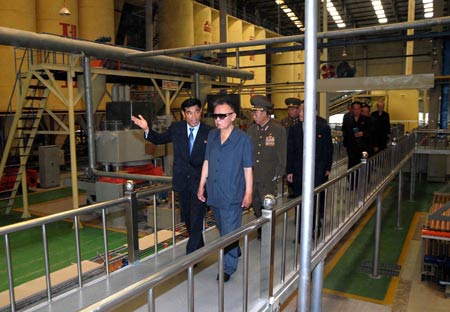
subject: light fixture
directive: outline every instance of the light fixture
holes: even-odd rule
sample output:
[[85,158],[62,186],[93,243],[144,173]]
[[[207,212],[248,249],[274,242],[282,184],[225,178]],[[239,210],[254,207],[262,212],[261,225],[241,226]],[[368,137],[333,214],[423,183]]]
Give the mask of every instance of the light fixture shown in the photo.
[[[327,10],[329,14],[332,18],[338,28],[345,28],[346,26],[346,25],[343,21],[339,13],[331,0],[327,0],[326,3]],[[320,0],[323,2],[324,2],[324,0]]]
[[296,15],[292,10],[287,4],[285,4],[284,0],[275,0],[275,2],[279,7],[296,26],[298,28],[302,31],[304,31],[304,27],[302,23]]
[[372,5],[375,13],[380,24],[387,23],[387,21],[388,21],[382,4],[380,0],[372,0]]
[[71,14],[71,13],[69,9],[67,8],[66,3],[64,0],[63,7],[60,9],[59,14],[59,15],[66,16],[72,15]]

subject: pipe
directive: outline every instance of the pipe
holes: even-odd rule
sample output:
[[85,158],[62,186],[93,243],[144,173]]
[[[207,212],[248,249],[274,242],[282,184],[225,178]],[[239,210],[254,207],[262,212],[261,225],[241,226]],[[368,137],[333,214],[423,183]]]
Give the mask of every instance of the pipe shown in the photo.
[[85,56],[83,61],[84,79],[85,94],[86,114],[87,126],[88,148],[88,160],[90,169],[95,169],[96,161],[94,130],[94,115],[92,99],[91,69],[90,66],[90,57]]
[[301,234],[300,248],[301,247],[299,276],[298,287],[298,306],[297,311],[304,312],[310,311],[310,285],[312,237],[311,238],[313,217],[313,201],[315,157],[316,107],[317,69],[317,23],[318,1],[314,0],[307,0],[305,3],[305,63],[305,92],[304,125],[303,166],[302,179],[303,183],[302,188]]
[[63,37],[47,34],[39,34],[32,32],[4,27],[0,27],[0,45],[40,49],[76,54],[80,54],[84,53],[87,56],[92,56],[100,58],[107,58],[126,62],[143,66],[149,66],[156,69],[173,71],[180,73],[193,74],[197,72],[204,75],[232,77],[242,79],[253,79],[253,73],[241,70],[226,68],[220,66],[212,65],[166,56],[160,56],[135,59],[131,56],[141,54],[136,50],[92,42]]
[[[333,31],[316,33],[317,39],[324,39],[339,38],[353,36],[373,34],[377,34],[384,32],[400,31],[406,29],[428,27],[438,25],[450,24],[450,17],[441,17],[439,18],[428,19],[412,22],[405,22],[392,24],[363,27],[354,29],[338,30]],[[167,55],[180,53],[206,51],[220,49],[254,46],[271,44],[275,44],[293,42],[303,42],[305,39],[305,35],[296,35],[272,38],[238,42],[213,44],[188,47],[175,48],[162,50],[136,53],[129,57],[140,57],[162,55]]]

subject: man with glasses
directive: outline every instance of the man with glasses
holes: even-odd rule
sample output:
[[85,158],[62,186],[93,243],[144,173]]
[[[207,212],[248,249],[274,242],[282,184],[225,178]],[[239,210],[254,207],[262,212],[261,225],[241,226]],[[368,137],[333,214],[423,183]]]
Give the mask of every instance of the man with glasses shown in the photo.
[[[212,209],[221,237],[241,227],[242,210],[250,207],[252,199],[253,176],[252,172],[253,160],[253,149],[250,137],[246,134],[233,126],[233,122],[236,118],[235,107],[227,96],[216,99],[213,103],[214,111],[213,116],[217,129],[211,130],[208,136],[208,144],[206,150],[199,187],[197,193],[199,200],[208,204]],[[224,282],[228,281],[237,268],[239,253],[238,241],[225,248],[224,265]]]
[[202,112],[200,99],[188,98],[181,105],[184,121],[176,122],[172,123],[166,132],[162,133],[158,133],[149,128],[147,121],[140,114],[138,117],[132,116],[132,121],[138,126],[145,130],[145,139],[157,145],[171,143],[173,143],[173,176],[172,183],[174,191],[178,192],[178,196],[183,220],[185,222],[189,235],[189,239],[186,248],[186,253],[188,254],[204,246],[203,233],[203,222],[206,210],[205,204],[197,199],[197,192],[201,174],[202,165],[204,160],[208,134],[212,128],[205,124],[201,123]]
[[[286,161],[286,150],[287,140],[285,128],[280,125],[271,119],[270,115],[273,105],[266,96],[260,95],[256,95],[251,97],[250,101],[252,105],[252,116],[255,123],[249,127],[247,133],[252,139],[254,148],[253,185],[253,210],[256,217],[261,217],[264,200],[264,196],[268,194],[276,195],[277,182],[282,178],[285,173]],[[260,227],[258,230],[258,240],[262,236]]]

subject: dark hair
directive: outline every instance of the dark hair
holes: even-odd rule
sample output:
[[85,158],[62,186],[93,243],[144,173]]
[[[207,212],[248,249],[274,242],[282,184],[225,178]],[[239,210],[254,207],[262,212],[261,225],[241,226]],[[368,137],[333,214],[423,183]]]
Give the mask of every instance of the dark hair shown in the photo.
[[363,103],[359,101],[353,101],[351,105],[352,107],[356,104],[360,106],[361,107],[362,107],[364,103]]
[[199,109],[202,109],[202,106],[201,101],[195,98],[189,98],[184,101],[183,102],[181,105],[182,110],[184,111],[188,108],[194,106],[198,106]]
[[217,98],[216,98],[212,104],[213,108],[214,108],[220,105],[228,105],[235,113],[235,108],[233,103],[232,102],[230,97],[228,96],[221,96]]

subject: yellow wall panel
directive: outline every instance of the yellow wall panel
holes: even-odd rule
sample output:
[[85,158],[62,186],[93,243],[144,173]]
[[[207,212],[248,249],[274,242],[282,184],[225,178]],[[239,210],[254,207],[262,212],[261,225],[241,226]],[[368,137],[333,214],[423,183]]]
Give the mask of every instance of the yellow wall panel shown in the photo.
[[209,7],[194,3],[194,45],[199,45],[208,44],[212,43],[212,31],[211,10]]
[[114,0],[78,0],[79,4],[79,37],[85,39],[92,41],[103,36],[112,38],[111,42],[115,42],[114,23]]
[[418,126],[418,104],[419,92],[416,90],[393,90],[388,92],[389,111],[391,123],[401,123],[405,125],[405,131],[410,131]]
[[166,0],[160,1],[159,14],[159,27],[160,49],[167,49],[171,48],[192,46],[194,43],[194,17],[193,2],[190,0]]
[[[243,35],[242,31],[243,29],[242,23],[243,25],[242,20],[228,16],[228,21],[227,26],[228,24],[227,37],[227,42],[238,42],[243,40]],[[228,67],[231,67],[236,66],[236,57],[234,56],[232,57],[228,57],[227,59],[227,63]],[[230,82],[234,82],[238,83],[240,81],[237,79],[228,78],[229,83]],[[235,49],[227,49],[228,52],[235,52]]]
[[220,41],[220,17],[218,11],[214,10],[211,10],[211,17],[212,27],[211,31],[212,43],[219,43]]
[[[294,82],[294,65],[281,65],[279,66],[272,66],[271,82],[274,84],[281,83]],[[278,53],[272,54],[271,59],[272,65],[283,64],[290,64],[294,62],[295,58],[294,52],[280,52]],[[272,93],[272,101],[275,108],[286,108],[285,104],[284,102],[285,98],[296,96],[296,94],[292,92],[287,93]],[[273,47],[291,46],[293,44],[289,43],[290,44],[281,44],[273,45]]]

